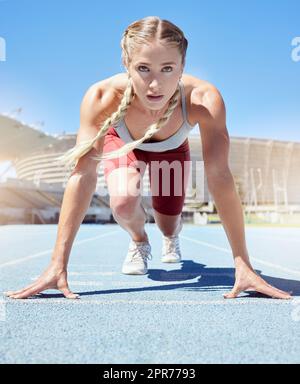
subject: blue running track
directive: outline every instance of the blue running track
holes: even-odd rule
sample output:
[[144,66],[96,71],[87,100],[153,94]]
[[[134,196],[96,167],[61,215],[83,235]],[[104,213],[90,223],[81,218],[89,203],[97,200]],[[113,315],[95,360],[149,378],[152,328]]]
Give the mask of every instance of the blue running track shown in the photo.
[[[293,291],[294,299],[290,301],[273,300],[251,292],[244,293],[237,300],[225,300],[222,295],[234,285],[233,262],[229,245],[222,226],[197,226],[185,224],[180,235],[180,241],[183,258],[182,264],[162,264],[160,260],[162,241],[161,233],[156,225],[147,223],[146,228],[152,247],[153,260],[149,261],[149,274],[142,276],[131,276],[120,274],[122,263],[126,255],[130,237],[119,225],[81,225],[72,249],[68,271],[70,288],[81,296],[79,300],[67,300],[57,291],[46,291],[41,295],[25,300],[16,300],[0,295],[0,363],[154,363],[300,363],[300,228],[246,228],[247,242],[253,266],[269,283],[285,291]],[[38,277],[48,264],[56,237],[57,225],[11,225],[0,227],[0,262],[1,292],[22,288]]]

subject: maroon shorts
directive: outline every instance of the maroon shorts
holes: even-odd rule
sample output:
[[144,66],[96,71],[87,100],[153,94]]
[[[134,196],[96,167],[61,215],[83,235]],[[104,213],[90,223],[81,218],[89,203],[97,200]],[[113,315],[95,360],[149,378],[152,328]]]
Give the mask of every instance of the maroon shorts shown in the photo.
[[[190,171],[190,151],[188,139],[186,139],[182,145],[174,149],[162,152],[152,152],[135,149],[124,156],[114,159],[103,160],[104,172],[106,183],[109,173],[115,169],[123,167],[132,167],[140,173],[144,174],[147,165],[149,165],[149,177],[152,200],[152,207],[160,213],[167,215],[178,215],[182,213],[186,190],[188,183]],[[114,128],[110,127],[105,137],[103,153],[114,151],[122,147],[125,143],[118,135]]]

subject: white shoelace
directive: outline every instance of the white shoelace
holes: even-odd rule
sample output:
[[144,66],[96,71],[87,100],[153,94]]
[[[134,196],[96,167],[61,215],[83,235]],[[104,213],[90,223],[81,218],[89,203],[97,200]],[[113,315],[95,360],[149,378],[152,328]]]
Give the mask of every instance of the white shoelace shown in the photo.
[[164,254],[174,253],[177,254],[181,255],[179,241],[179,237],[177,236],[173,237],[164,237]]
[[144,262],[148,260],[152,260],[152,255],[150,251],[149,253],[149,244],[145,244],[139,245],[136,244],[136,248],[131,252],[133,252],[131,258],[132,261],[140,261],[141,258]]

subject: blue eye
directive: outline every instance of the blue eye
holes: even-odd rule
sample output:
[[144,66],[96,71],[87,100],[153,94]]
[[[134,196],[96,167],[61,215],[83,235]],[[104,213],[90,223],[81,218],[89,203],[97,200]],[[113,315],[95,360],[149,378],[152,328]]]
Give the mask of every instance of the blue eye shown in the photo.
[[[170,66],[166,66],[168,67],[165,67],[162,69],[169,68],[172,70],[170,71],[165,71],[168,72],[172,72],[173,70],[174,69]],[[147,70],[147,67],[145,66],[138,66],[138,70],[140,70],[140,68],[146,68]],[[141,72],[147,72],[142,70],[141,70]]]

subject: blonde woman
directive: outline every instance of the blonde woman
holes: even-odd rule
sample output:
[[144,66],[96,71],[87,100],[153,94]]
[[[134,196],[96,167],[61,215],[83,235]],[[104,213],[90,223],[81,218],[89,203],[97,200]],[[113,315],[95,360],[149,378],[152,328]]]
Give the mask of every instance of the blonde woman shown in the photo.
[[[256,274],[251,265],[246,245],[242,208],[228,164],[229,138],[226,127],[224,102],[218,90],[211,84],[198,78],[183,73],[188,42],[179,28],[170,22],[156,17],[147,17],[133,23],[126,29],[121,42],[123,63],[128,72],[118,74],[93,85],[88,90],[82,101],[80,126],[75,147],[68,151],[60,160],[73,168],[65,190],[58,227],[57,237],[50,264],[37,281],[21,290],[5,293],[12,298],[23,299],[47,289],[59,289],[67,298],[74,299],[79,297],[69,289],[67,278],[67,265],[73,241],[87,210],[96,187],[98,167],[102,160],[109,192],[111,208],[116,221],[129,233],[132,240],[121,272],[129,274],[147,274],[147,260],[152,258],[151,249],[145,229],[145,212],[141,204],[141,196],[128,189],[119,193],[120,183],[128,185],[139,185],[147,164],[153,173],[153,165],[165,161],[169,163],[175,161],[182,171],[180,176],[170,181],[176,184],[183,181],[183,192],[178,196],[172,187],[165,197],[160,191],[152,199],[155,220],[163,235],[163,262],[180,262],[181,258],[178,236],[182,228],[181,214],[185,195],[186,179],[190,168],[183,166],[189,163],[189,146],[187,137],[190,130],[197,124],[200,128],[203,156],[209,188],[216,205],[232,250],[236,272],[236,281],[232,291],[224,295],[225,298],[236,298],[242,291],[253,290],[275,298],[290,299],[290,294],[271,286]],[[163,179],[158,176],[150,179],[152,191]]]

